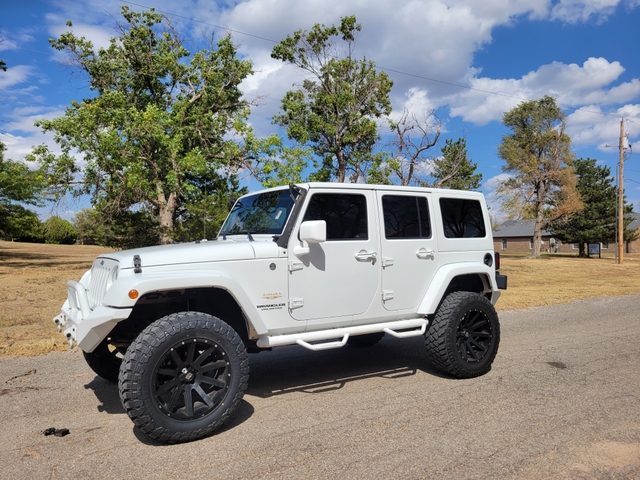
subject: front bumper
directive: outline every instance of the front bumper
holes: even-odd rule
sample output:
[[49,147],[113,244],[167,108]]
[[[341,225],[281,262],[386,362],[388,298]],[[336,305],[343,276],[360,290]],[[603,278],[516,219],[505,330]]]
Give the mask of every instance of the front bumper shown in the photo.
[[63,332],[68,341],[71,349],[75,341],[84,352],[91,352],[105,338],[118,322],[128,318],[131,313],[132,308],[113,308],[99,305],[91,309],[86,288],[77,281],[68,281],[67,286],[68,297],[61,309],[61,313],[52,319],[57,326],[59,331]]

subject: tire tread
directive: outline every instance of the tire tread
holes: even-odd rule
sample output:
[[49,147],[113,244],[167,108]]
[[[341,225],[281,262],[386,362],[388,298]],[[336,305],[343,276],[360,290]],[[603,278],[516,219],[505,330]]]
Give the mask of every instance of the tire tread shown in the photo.
[[[221,427],[237,409],[248,385],[249,371],[249,361],[247,352],[239,335],[223,321],[207,314],[192,312],[181,312],[164,317],[147,327],[130,346],[125,355],[121,366],[118,385],[122,404],[131,420],[143,432],[150,437],[164,443],[181,443],[195,440],[208,436]],[[198,328],[212,331],[224,337],[229,342],[239,359],[239,390],[234,396],[231,403],[219,419],[203,428],[187,432],[175,432],[157,424],[151,416],[147,414],[142,397],[141,384],[143,373],[144,359],[149,358],[154,350],[175,335]]]

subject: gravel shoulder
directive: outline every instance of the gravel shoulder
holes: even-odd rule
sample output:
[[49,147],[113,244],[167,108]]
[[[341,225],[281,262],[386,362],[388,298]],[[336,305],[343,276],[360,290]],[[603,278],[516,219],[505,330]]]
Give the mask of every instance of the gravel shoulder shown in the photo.
[[[500,312],[503,339],[492,371],[477,379],[457,380],[441,375],[427,362],[421,338],[400,340],[387,337],[370,349],[348,348],[315,353],[294,346],[252,356],[249,389],[231,424],[210,438],[188,444],[169,446],[152,442],[134,428],[119,402],[116,386],[94,376],[78,350],[21,358],[0,357],[0,416],[4,448],[0,450],[0,478],[165,478],[188,475],[193,478],[492,478],[640,478],[640,323],[638,315],[640,295],[580,300],[569,304]],[[41,432],[50,427],[70,429],[69,436],[46,436]]]

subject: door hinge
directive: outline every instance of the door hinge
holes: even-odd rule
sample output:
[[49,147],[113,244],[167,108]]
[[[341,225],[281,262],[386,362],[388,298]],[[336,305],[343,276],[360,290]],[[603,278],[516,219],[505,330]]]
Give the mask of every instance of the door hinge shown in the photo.
[[304,299],[300,297],[293,297],[289,299],[289,309],[291,310],[303,307],[304,305]]
[[383,257],[382,262],[382,267],[389,267],[394,265],[394,259],[391,257]]
[[289,261],[289,265],[288,268],[290,272],[301,270],[305,267],[304,266],[303,262],[292,260],[293,261]]
[[390,290],[383,290],[382,293],[382,300],[385,301],[392,300],[394,297],[394,291]]

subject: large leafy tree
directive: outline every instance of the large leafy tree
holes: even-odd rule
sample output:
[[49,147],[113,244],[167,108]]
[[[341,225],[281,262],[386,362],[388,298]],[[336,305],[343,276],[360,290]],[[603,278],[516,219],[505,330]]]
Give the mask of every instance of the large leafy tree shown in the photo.
[[[69,63],[85,74],[94,96],[71,104],[62,117],[36,122],[45,131],[53,131],[63,153],[57,157],[40,145],[32,154],[47,167],[51,183],[60,188],[57,193],[72,191],[77,194],[90,194],[95,207],[105,216],[127,216],[127,212],[145,212],[157,222],[160,243],[170,243],[174,236],[174,222],[185,200],[205,178],[213,183],[235,171],[247,158],[244,149],[230,137],[247,133],[246,117],[250,110],[238,86],[252,71],[251,62],[239,59],[230,37],[224,37],[215,44],[210,38],[210,48],[191,53],[185,47],[168,19],[153,10],[139,13],[122,6],[124,22],[117,25],[119,35],[111,39],[109,47],[96,50],[90,41],[68,32],[51,41],[52,46],[68,55]],[[73,157],[73,148],[82,155],[82,164]]]
[[439,188],[447,188],[463,190],[477,190],[480,186],[482,179],[482,173],[476,173],[477,165],[467,158],[466,139],[460,138],[454,142],[451,138],[446,140],[445,145],[442,149],[442,157],[434,160],[434,170],[431,175],[434,179],[433,186]]
[[297,30],[292,36],[288,36],[274,47],[271,56],[298,67],[307,74],[300,89],[287,92],[281,103],[281,114],[274,116],[273,122],[286,128],[288,137],[301,145],[310,147],[319,159],[320,167],[311,177],[316,180],[356,181],[363,177],[374,147],[378,139],[376,119],[389,114],[391,110],[389,95],[393,83],[386,73],[376,71],[374,62],[355,58],[353,53],[357,33],[362,29],[355,16],[348,16],[341,19],[340,25],[326,27],[317,23],[310,31]]
[[4,158],[5,145],[0,142],[0,234],[7,238],[17,238],[21,236],[17,226],[23,223],[21,219],[26,216],[30,216],[24,208],[19,206],[15,202],[34,205],[38,205],[44,184],[42,173],[37,170],[30,170],[26,164]]
[[540,99],[524,102],[503,115],[503,124],[513,132],[504,136],[498,150],[498,154],[506,163],[502,170],[511,176],[499,186],[498,193],[504,199],[503,208],[513,217],[535,218],[535,225],[533,239],[533,257],[537,259],[540,255],[541,236],[543,225],[549,225],[566,217],[581,208],[581,203],[576,190],[576,177],[572,166],[573,160],[570,137],[565,132],[566,123],[564,114],[552,97],[546,96]]
[[[617,190],[613,182],[610,169],[605,166],[599,166],[595,159],[575,159],[574,166],[577,178],[577,188],[583,203],[583,208],[564,222],[557,224],[552,228],[554,236],[566,243],[579,243],[579,256],[584,257],[589,255],[587,247],[588,243],[607,243],[615,241],[617,211]],[[628,204],[625,208],[625,213],[630,213],[633,209]],[[625,238],[628,242],[632,232],[625,232]],[[625,221],[625,228],[632,221],[628,217]]]

